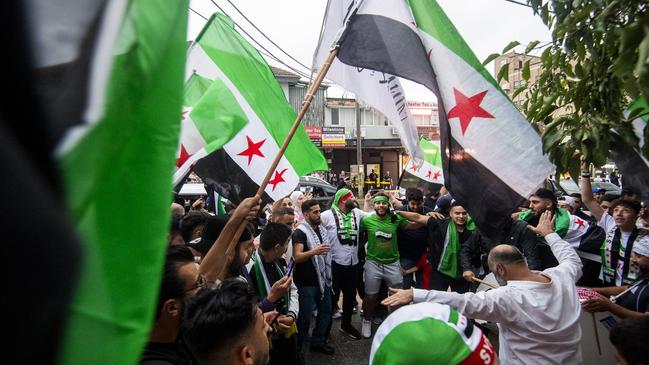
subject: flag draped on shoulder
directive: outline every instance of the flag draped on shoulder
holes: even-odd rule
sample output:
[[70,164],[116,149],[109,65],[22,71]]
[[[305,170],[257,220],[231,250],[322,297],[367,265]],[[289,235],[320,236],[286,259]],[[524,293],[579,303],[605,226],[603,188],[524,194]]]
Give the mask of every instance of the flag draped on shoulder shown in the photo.
[[[649,161],[643,156],[641,152],[637,151],[627,144],[617,140],[611,147],[612,153],[612,158],[619,169],[622,176],[621,180],[623,188],[628,188],[637,193],[642,201],[649,200]],[[628,107],[627,116],[636,111],[640,114],[633,121],[633,127],[639,140],[639,147],[641,151],[645,143],[644,136],[644,130],[649,120],[649,105],[644,98],[639,98]]]
[[[553,166],[543,154],[540,137],[502,91],[497,83],[481,64],[435,0],[389,1],[364,0],[360,3],[342,38],[338,59],[347,65],[384,72],[418,82],[433,91],[438,97],[440,115],[441,145],[445,184],[455,199],[463,204],[484,234],[491,235],[509,219],[509,214],[528,196],[534,191],[553,170]],[[345,5],[352,6],[352,1],[345,1]]]
[[[398,132],[401,141],[408,154],[418,159],[423,159],[423,154],[418,145],[418,136],[415,122],[407,105],[406,96],[399,79],[392,74],[390,70],[360,66],[349,62],[339,55],[332,63],[326,77],[355,94],[356,98],[363,101],[383,113]],[[332,45],[336,40],[347,19],[356,11],[356,4],[349,0],[329,0],[323,26],[318,45],[314,56],[313,71],[317,72],[325,61]],[[382,31],[379,29],[367,29],[367,31]]]
[[[200,128],[196,128],[205,140],[205,146],[195,152],[188,150],[189,159],[194,161],[194,171],[205,180],[212,179],[221,194],[236,204],[244,198],[255,194],[296,118],[296,114],[289,105],[280,86],[270,68],[257,50],[237,33],[231,20],[218,12],[211,17],[189,50],[186,74],[212,80],[212,84],[189,114],[194,125],[201,117],[205,127],[215,132],[210,138]],[[272,175],[263,197],[266,201],[275,200],[288,195],[295,189],[301,176],[317,170],[327,170],[328,166],[322,154],[313,144],[303,128],[299,128]],[[197,114],[200,105],[212,90],[217,90],[210,100],[211,106]],[[230,137],[222,138],[224,130]]]
[[[58,362],[62,364],[136,364],[147,340],[154,318],[160,283],[169,224],[171,197],[171,181],[179,131],[178,117],[182,106],[188,6],[188,1],[172,1],[160,6],[160,2],[151,0],[127,1],[121,12],[103,25],[109,28],[114,26],[118,31],[106,54],[96,56],[90,68],[107,67],[105,89],[93,90],[89,99],[99,107],[93,112],[86,112],[84,123],[66,135],[65,142],[58,150],[59,165],[74,224],[82,242],[83,258],[77,290],[71,306]],[[105,11],[115,14],[114,2]],[[105,97],[92,99],[97,91]]]

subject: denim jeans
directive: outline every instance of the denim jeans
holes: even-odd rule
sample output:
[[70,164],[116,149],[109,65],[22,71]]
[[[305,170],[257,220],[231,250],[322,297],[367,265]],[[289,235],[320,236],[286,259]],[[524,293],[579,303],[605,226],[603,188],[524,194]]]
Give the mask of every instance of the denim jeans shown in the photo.
[[[423,282],[423,270],[418,270],[413,273],[403,276],[403,289],[408,289],[412,287],[418,288],[422,288]],[[414,260],[407,258],[402,257],[400,260],[400,264],[402,268],[406,270],[411,268],[415,266],[418,262],[418,260]]]
[[331,300],[332,294],[330,287],[325,287],[325,292],[322,297],[319,287],[315,286],[298,286],[299,304],[299,313],[297,321],[298,335],[298,350],[301,351],[303,343],[308,335],[312,314],[316,308],[318,311],[315,328],[313,330],[311,338],[311,346],[322,346],[325,342],[325,335],[332,316],[332,304]]

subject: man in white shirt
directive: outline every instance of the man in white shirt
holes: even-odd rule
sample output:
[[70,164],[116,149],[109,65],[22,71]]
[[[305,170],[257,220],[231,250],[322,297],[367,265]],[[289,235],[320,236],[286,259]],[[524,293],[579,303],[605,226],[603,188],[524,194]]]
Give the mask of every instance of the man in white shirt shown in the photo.
[[559,262],[558,266],[539,272],[530,271],[521,252],[514,246],[500,245],[493,248],[489,254],[488,263],[491,270],[503,286],[485,292],[461,294],[441,291],[429,291],[417,289],[401,290],[390,289],[392,295],[383,301],[384,305],[393,306],[427,301],[450,305],[468,317],[497,322],[500,330],[500,348],[499,355],[501,364],[582,364],[582,359],[580,347],[581,333],[579,324],[580,306],[576,290],[575,283],[582,273],[582,264],[574,249],[554,232],[554,219],[549,211],[542,214],[535,232],[544,236],[553,253]]

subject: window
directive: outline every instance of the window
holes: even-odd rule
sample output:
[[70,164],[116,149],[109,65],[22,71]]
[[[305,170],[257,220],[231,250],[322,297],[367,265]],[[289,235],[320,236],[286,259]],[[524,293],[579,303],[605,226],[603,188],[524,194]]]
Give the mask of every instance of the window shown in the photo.
[[339,111],[337,108],[333,108],[332,110],[331,108],[331,124],[334,125],[339,125]]

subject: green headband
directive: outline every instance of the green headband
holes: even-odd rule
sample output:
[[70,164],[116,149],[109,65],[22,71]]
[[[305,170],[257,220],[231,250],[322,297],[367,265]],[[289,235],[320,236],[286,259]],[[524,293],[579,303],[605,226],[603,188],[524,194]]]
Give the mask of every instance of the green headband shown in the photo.
[[374,197],[373,200],[374,203],[378,202],[382,202],[389,203],[389,201],[387,197],[385,196],[376,196],[378,197]]

